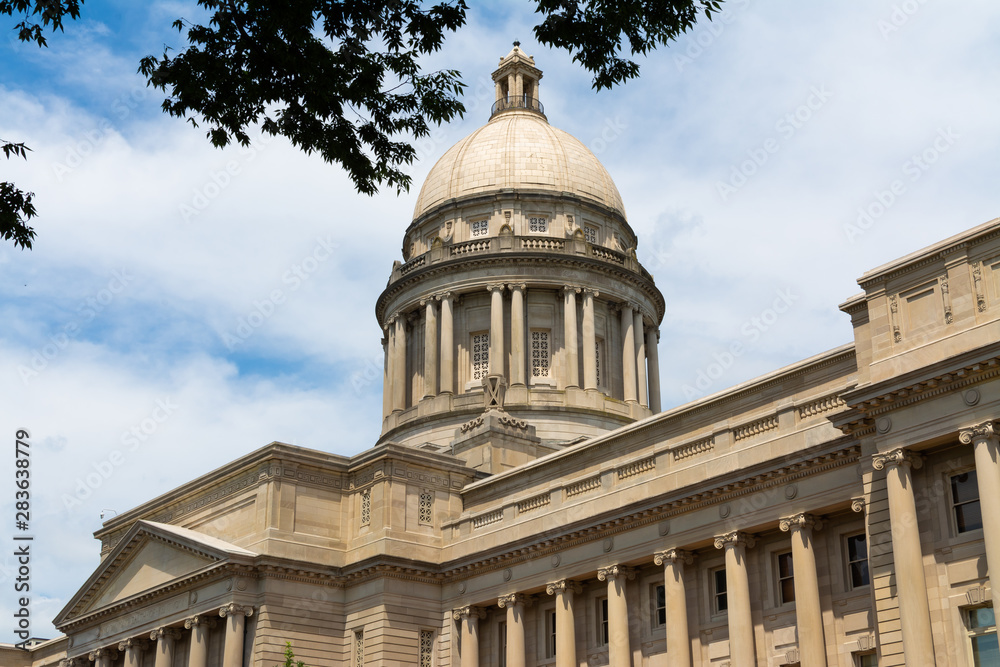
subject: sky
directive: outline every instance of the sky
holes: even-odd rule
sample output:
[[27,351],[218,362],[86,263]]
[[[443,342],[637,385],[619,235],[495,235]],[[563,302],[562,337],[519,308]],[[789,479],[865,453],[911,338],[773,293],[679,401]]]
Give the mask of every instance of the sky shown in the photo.
[[[185,45],[170,22],[199,15],[192,3],[88,0],[81,16],[41,49],[15,41],[10,19],[0,20],[0,138],[29,145],[29,159],[0,162],[0,177],[36,194],[38,236],[31,252],[0,244],[0,438],[9,453],[0,457],[0,507],[8,518],[0,537],[0,619],[10,619],[14,609],[14,448],[17,429],[31,433],[32,635],[56,637],[51,621],[99,564],[100,544],[92,538],[102,522],[275,440],[349,456],[373,446],[380,430],[382,350],[373,307],[396,259],[424,176],[446,149],[487,121],[494,91],[488,76],[516,38],[544,72],[540,93],[549,121],[587,144],[613,175],[639,240],[638,255],[667,300],[659,353],[664,408],[671,408],[854,340],[848,318],[836,306],[860,291],[855,280],[865,271],[999,216],[1000,3],[880,0],[862,3],[764,3],[729,0],[722,15],[640,61],[641,77],[611,91],[593,92],[590,77],[566,54],[533,42],[533,2],[473,2],[468,22],[425,67],[462,69],[468,113],[419,141],[411,192],[359,196],[342,170],[274,138],[258,137],[250,148],[214,149],[201,129],[161,113],[161,99],[136,72],[140,57]],[[0,622],[0,642],[17,641],[9,622]],[[776,299],[788,308],[773,318]]]

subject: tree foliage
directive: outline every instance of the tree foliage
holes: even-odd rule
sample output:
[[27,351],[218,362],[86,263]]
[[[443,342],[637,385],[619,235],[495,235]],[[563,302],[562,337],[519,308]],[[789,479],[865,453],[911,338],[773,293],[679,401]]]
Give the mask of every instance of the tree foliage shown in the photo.
[[302,661],[295,661],[295,657],[290,642],[286,642],[285,661],[283,665],[275,667],[305,667],[304,662]]

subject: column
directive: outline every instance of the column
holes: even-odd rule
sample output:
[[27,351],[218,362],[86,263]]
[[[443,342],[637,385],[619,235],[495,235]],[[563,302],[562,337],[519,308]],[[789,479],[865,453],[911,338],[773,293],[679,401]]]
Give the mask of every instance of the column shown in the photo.
[[429,398],[435,396],[437,392],[438,362],[438,340],[436,302],[432,297],[421,301],[425,309],[424,382],[424,398]]
[[131,638],[119,643],[118,648],[119,652],[125,653],[125,659],[124,663],[125,667],[141,667],[143,651],[148,647],[148,641],[143,639]]
[[[112,667],[113,662],[117,659],[118,655],[117,651],[113,648],[101,648],[90,652],[88,656],[90,660],[94,662],[94,667]],[[159,658],[157,658],[156,667],[160,667]]]
[[809,514],[802,513],[780,519],[779,526],[783,532],[790,532],[793,564],[793,581],[795,596],[796,618],[798,629],[798,645],[802,664],[821,666],[827,665],[826,648],[812,530],[821,528],[821,522]]
[[891,538],[905,660],[907,667],[932,667],[935,663],[929,607],[913,487],[911,467],[920,467],[921,459],[901,447],[889,452],[877,454],[873,457],[873,467],[877,470],[886,469],[886,480],[888,493],[890,520],[892,525]]
[[453,611],[453,617],[460,625],[461,648],[460,655],[460,667],[479,667],[478,621],[486,615],[482,609],[472,606],[468,606]]
[[503,333],[503,300],[502,296],[504,284],[492,284],[487,286],[491,296],[491,316],[489,358],[489,375],[503,375],[504,338]]
[[609,655],[609,667],[631,667],[631,652],[629,640],[629,630],[628,607],[626,596],[626,581],[635,577],[635,570],[629,567],[617,565],[613,565],[605,568],[598,569],[598,579],[608,583]]
[[511,295],[511,360],[510,364],[511,384],[526,384],[525,313],[525,284],[520,284],[510,285]]
[[597,390],[597,363],[594,305],[594,298],[600,294],[595,290],[583,288],[583,311],[582,334],[584,378],[584,389],[589,390]]
[[525,647],[525,633],[524,608],[532,602],[528,596],[521,594],[510,594],[498,597],[498,607],[506,608],[507,634],[506,661],[507,667],[525,667],[526,658]]
[[160,627],[150,632],[150,640],[155,642],[154,653],[155,651],[155,658],[154,663],[155,667],[173,667],[174,651],[176,640],[180,637],[180,633],[178,629],[167,627]]
[[660,383],[658,355],[658,349],[659,331],[654,327],[650,327],[646,333],[646,354],[648,362],[648,388],[649,408],[655,414],[661,411]]
[[566,352],[565,360],[566,368],[565,381],[567,387],[579,387],[579,359],[576,302],[576,293],[581,289],[573,286],[564,286],[564,344]]
[[739,530],[715,537],[715,548],[725,550],[730,660],[731,667],[753,667],[757,664],[754,640],[754,629],[751,614],[751,606],[746,559],[746,549],[755,546],[755,537]]
[[623,397],[626,402],[636,402],[636,362],[634,335],[634,318],[632,305],[624,302],[621,307],[621,315],[623,378],[624,393]]
[[210,617],[202,615],[203,616],[196,616],[186,619],[184,623],[185,628],[191,630],[189,653],[189,657],[187,667],[207,667],[208,661],[208,649],[207,645],[209,628],[214,627],[215,621]]
[[406,327],[405,316],[398,312],[392,319],[394,323],[394,332],[392,344],[393,357],[391,367],[393,379],[392,391],[393,395],[392,407],[394,412],[405,410],[406,390]]
[[254,609],[250,606],[245,606],[231,603],[220,608],[219,616],[226,619],[226,628],[222,667],[242,667],[243,663],[244,647],[245,618],[253,615]]
[[574,611],[574,595],[582,591],[582,586],[574,581],[564,579],[559,581],[547,584],[546,589],[547,594],[556,596],[556,667],[579,667],[576,658],[575,624]]
[[1000,449],[1000,429],[994,421],[989,421],[960,431],[960,441],[965,444],[973,443],[983,522],[983,531],[987,562],[987,568],[991,587],[994,610],[1000,610],[1000,458],[997,453]]
[[441,302],[440,311],[441,326],[440,341],[441,348],[440,353],[440,392],[450,394],[454,393],[454,343],[453,310],[454,299],[450,291],[438,296]]
[[634,314],[634,333],[638,394],[638,402],[643,406],[648,407],[648,401],[646,375],[646,359],[643,318],[641,311],[637,309]]
[[390,358],[391,352],[390,339],[391,335],[387,327],[385,331],[385,336],[382,340],[384,364],[383,371],[383,417],[391,413],[392,409],[392,387],[390,365]]
[[654,554],[654,564],[664,567],[667,654],[671,665],[678,667],[692,667],[684,575],[684,565],[693,563],[693,555],[689,552],[674,548]]

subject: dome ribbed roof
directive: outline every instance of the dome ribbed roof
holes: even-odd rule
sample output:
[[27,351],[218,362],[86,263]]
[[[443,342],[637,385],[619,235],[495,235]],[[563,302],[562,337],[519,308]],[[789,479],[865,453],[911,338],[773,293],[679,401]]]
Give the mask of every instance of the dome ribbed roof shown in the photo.
[[509,111],[494,116],[487,124],[456,144],[443,155],[431,170],[423,185],[415,207],[414,221],[445,201],[504,190],[540,191],[572,195],[604,206],[625,215],[623,203],[618,190],[607,171],[592,152],[581,142],[566,132],[550,126],[541,114],[528,111]]

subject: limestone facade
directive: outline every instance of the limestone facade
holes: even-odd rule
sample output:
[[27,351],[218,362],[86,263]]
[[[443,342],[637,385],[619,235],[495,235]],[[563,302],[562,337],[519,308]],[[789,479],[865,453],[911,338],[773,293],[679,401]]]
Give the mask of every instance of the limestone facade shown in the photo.
[[[1000,218],[864,274],[861,293],[839,306],[854,324],[855,341],[692,403],[660,410],[655,334],[666,307],[651,277],[635,260],[635,243],[614,185],[593,167],[573,182],[577,162],[542,161],[543,147],[565,145],[559,133],[507,131],[548,124],[536,97],[541,71],[516,47],[495,72],[499,100],[488,128],[456,146],[431,173],[376,313],[387,337],[383,433],[372,449],[350,458],[275,442],[109,521],[98,531],[103,563],[55,620],[64,635],[23,654],[0,648],[1,664],[74,667],[266,667],[282,663],[286,640],[309,667],[409,665],[424,667],[864,666],[997,664],[994,573],[1000,568]],[[548,331],[547,376],[533,375],[529,332]],[[467,170],[489,159],[492,149],[512,166],[490,182]],[[539,187],[521,180],[531,158],[549,178]],[[545,215],[547,232],[531,231],[531,219]],[[503,137],[513,145],[483,143],[482,136]]]

